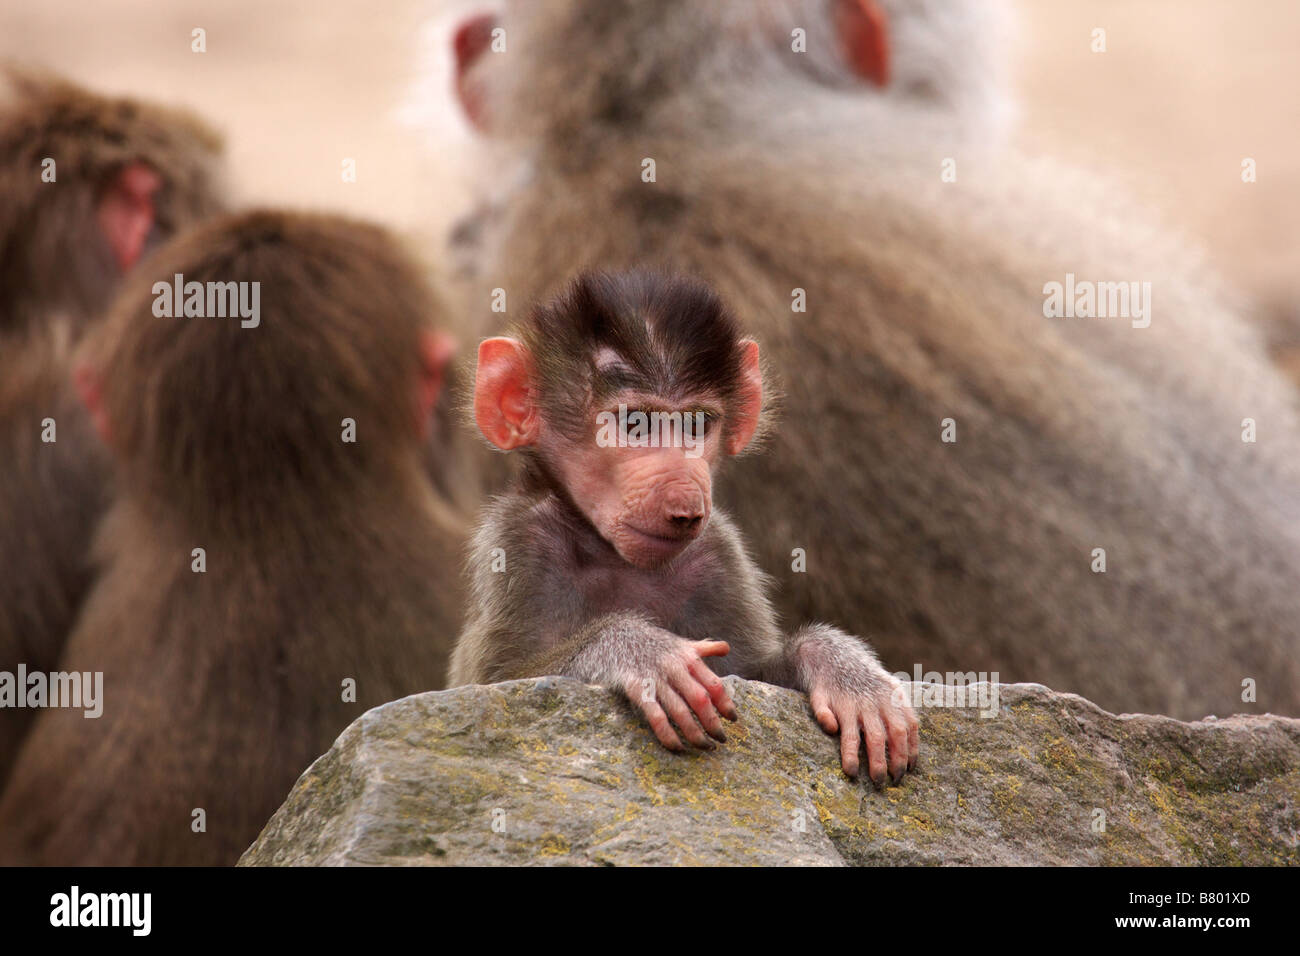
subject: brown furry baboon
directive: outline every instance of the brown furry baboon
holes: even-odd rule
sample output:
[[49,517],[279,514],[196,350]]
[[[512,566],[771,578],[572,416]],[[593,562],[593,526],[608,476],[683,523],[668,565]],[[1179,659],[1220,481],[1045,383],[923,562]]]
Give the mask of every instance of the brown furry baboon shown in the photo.
[[664,747],[682,751],[682,739],[705,750],[726,739],[721,720],[740,716],[718,673],[766,680],[805,691],[823,729],[840,735],[842,769],[856,777],[864,744],[870,778],[880,787],[916,765],[918,724],[897,680],[886,672],[866,642],[823,623],[783,634],[740,532],[725,514],[712,508],[712,478],[726,460],[743,452],[763,430],[765,393],[758,343],[741,338],[739,324],[712,290],[694,279],[635,273],[581,275],[557,300],[535,307],[515,337],[492,337],[480,344],[474,406],[476,423],[489,442],[524,459],[521,475],[509,493],[494,499],[475,533],[470,565],[475,595],[453,655],[451,681],[458,684],[557,674],[602,684],[621,692],[640,710]]
[[0,71],[0,329],[7,332],[34,322],[45,323],[56,317],[79,326],[100,313],[121,276],[145,253],[182,227],[220,211],[220,137],[193,115],[133,99],[101,96],[59,79],[8,68]]
[[[192,117],[135,100],[104,98],[56,79],[0,71],[0,515],[0,671],[17,677],[18,667],[42,674],[52,669],[92,576],[88,558],[90,535],[108,500],[109,467],[71,388],[71,355],[77,336],[107,305],[120,278],[149,247],[181,227],[215,212],[219,206],[217,176],[219,138]],[[34,713],[10,700],[0,710],[0,784]]]
[[[660,267],[705,278],[761,339],[786,393],[782,426],[768,451],[718,490],[750,539],[787,619],[826,618],[870,639],[893,668],[998,673],[1003,680],[1032,680],[1086,695],[1108,709],[1158,711],[1185,717],[1257,709],[1300,714],[1300,431],[1294,395],[1201,262],[1112,190],[1057,163],[1004,153],[990,157],[944,133],[951,111],[941,97],[886,98],[872,82],[846,83],[855,56],[881,50],[859,0],[803,2],[560,0],[554,3],[506,2],[500,21],[509,42],[504,51],[460,49],[458,85],[472,119],[518,169],[494,177],[498,215],[478,269],[477,301],[486,320],[492,287],[525,304],[547,297],[580,268]],[[1108,317],[1078,318],[1052,304],[1053,287],[1073,288],[1076,277],[1121,306]],[[808,26],[808,53],[792,51],[791,30]]]
[[284,797],[298,775],[367,707],[441,685],[458,623],[462,526],[433,490],[425,469],[424,442],[450,350],[429,324],[439,311],[416,266],[386,232],[364,223],[334,217],[255,212],[202,225],[161,250],[131,278],[104,324],[89,335],[81,354],[90,369],[82,389],[116,462],[118,494],[95,539],[102,569],[60,662],[61,670],[102,675],[102,716],[88,720],[80,710],[47,709],[30,731],[0,803],[0,858],[7,862],[122,864],[234,863]]

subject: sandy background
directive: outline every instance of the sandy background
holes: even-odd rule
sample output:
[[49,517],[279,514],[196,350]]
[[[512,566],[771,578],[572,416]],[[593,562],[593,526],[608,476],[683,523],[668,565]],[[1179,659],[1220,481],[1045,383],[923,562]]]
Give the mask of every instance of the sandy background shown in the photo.
[[[414,117],[409,90],[418,64],[433,68],[433,90],[448,90],[447,38],[464,0],[98,0],[0,0],[0,56],[55,69],[102,89],[135,93],[186,104],[202,112],[226,133],[234,190],[239,200],[336,209],[374,217],[433,241],[466,203],[463,171],[472,159],[471,138],[446,94],[444,110]],[[1022,136],[1055,152],[1116,170],[1209,248],[1220,269],[1279,315],[1300,305],[1300,61],[1300,3],[1289,0],[1019,0],[1022,29],[1012,57],[1022,97]],[[1260,181],[1248,187],[1239,180],[1242,157],[1257,159]],[[1099,25],[1108,31],[1108,53],[1090,53],[1090,31]],[[359,182],[342,184],[339,165],[344,157],[356,158]],[[208,53],[190,53],[190,30],[206,28]]]

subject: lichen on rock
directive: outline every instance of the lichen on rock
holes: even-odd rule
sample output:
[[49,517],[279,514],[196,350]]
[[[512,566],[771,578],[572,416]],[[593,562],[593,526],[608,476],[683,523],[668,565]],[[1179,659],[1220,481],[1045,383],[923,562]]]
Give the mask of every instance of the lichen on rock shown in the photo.
[[741,716],[714,751],[674,754],[662,748],[630,706],[615,693],[562,678],[541,678],[416,695],[373,709],[354,722],[303,775],[240,865],[573,865],[1300,864],[1300,720],[1268,716],[1243,716],[1186,723],[1163,717],[1107,714],[1084,699],[1031,684],[1001,685],[992,715],[947,693],[945,706],[920,707],[922,755],[917,771],[884,791],[843,776],[836,740],[819,729],[802,694],[757,682],[727,678]]

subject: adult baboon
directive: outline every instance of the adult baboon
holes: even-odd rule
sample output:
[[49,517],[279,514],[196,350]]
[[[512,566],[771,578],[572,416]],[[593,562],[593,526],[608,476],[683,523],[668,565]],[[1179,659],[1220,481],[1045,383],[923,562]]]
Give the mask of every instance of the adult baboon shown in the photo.
[[118,494],[96,537],[102,570],[60,661],[60,670],[102,677],[101,716],[87,719],[80,709],[48,709],[29,732],[0,803],[0,859],[7,863],[110,864],[234,863],[281,801],[298,775],[365,708],[441,685],[459,620],[459,570],[464,528],[430,484],[424,445],[449,352],[432,325],[438,309],[416,266],[382,229],[343,218],[255,211],[199,226],[148,260],[83,347],[83,392],[117,465]]
[[[190,115],[133,99],[103,97],[54,78],[0,69],[0,515],[0,671],[18,677],[18,671],[44,674],[53,669],[91,579],[89,538],[109,499],[110,467],[71,388],[71,355],[79,334],[106,308],[120,280],[148,249],[181,227],[215,213],[221,205],[218,169],[220,139]],[[36,711],[17,706],[17,698],[0,707],[0,784]]]
[[[477,281],[485,322],[492,287],[525,304],[549,296],[578,269],[655,266],[699,275],[711,284],[761,339],[786,392],[782,426],[769,451],[719,490],[777,583],[778,606],[790,620],[825,617],[870,638],[893,668],[996,673],[1084,694],[1108,709],[1160,711],[1188,718],[1254,708],[1300,714],[1300,483],[1295,393],[1270,364],[1252,331],[1200,262],[1108,187],[1056,163],[982,151],[966,139],[943,135],[951,105],[919,97],[892,100],[824,65],[859,49],[841,29],[858,0],[799,3],[560,0],[507,3],[499,22],[508,41],[503,52],[469,46],[458,56],[459,86],[478,125],[524,173],[502,176]],[[791,51],[791,29],[808,24],[809,53]]]

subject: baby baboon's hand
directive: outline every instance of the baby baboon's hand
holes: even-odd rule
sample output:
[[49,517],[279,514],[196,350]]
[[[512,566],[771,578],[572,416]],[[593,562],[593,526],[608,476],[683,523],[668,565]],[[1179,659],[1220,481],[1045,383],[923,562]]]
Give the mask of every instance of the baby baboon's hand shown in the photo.
[[708,667],[703,658],[728,655],[730,648],[726,641],[689,641],[655,624],[640,614],[619,612],[593,622],[579,650],[564,669],[564,674],[623,691],[631,702],[643,713],[662,745],[674,751],[685,749],[679,734],[698,748],[712,749],[711,738],[725,742],[721,719],[737,720],[736,708],[720,678]]
[[897,784],[905,772],[915,768],[919,747],[919,726],[915,713],[905,698],[900,682],[882,667],[864,643],[831,628],[820,627],[800,644],[797,651],[799,667],[815,717],[826,732],[840,735],[842,768],[848,776],[858,776],[860,747],[865,744],[869,776],[878,787],[885,784],[887,766],[890,779]]
[[734,704],[721,680],[705,663],[703,657],[727,655],[730,646],[724,641],[688,641],[655,627],[651,634],[643,634],[641,646],[628,656],[619,676],[621,686],[631,702],[641,710],[661,743],[670,750],[679,751],[685,748],[675,729],[695,747],[713,749],[712,739],[726,741],[720,716],[734,721],[737,716]]

